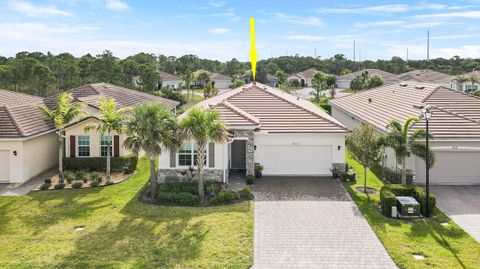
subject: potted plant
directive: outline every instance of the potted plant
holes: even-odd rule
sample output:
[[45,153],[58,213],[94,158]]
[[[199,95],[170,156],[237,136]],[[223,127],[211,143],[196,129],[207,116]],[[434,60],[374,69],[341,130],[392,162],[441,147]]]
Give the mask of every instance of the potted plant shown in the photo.
[[261,165],[257,163],[256,165],[255,163],[255,169],[254,167],[255,173],[255,178],[261,178],[263,174],[262,174],[264,167]]

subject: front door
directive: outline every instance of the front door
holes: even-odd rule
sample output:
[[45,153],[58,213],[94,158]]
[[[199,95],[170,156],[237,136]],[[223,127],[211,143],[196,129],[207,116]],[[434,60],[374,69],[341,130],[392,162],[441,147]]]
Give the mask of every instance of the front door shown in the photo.
[[231,168],[237,170],[245,170],[246,168],[246,140],[234,140],[232,144],[231,145]]

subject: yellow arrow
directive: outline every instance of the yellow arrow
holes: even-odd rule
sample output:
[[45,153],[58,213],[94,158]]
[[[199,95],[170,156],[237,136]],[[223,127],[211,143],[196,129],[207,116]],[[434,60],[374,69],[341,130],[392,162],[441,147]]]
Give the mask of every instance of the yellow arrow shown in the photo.
[[251,43],[250,58],[252,70],[253,79],[255,82],[256,78],[256,70],[257,52],[255,46],[255,30],[254,19],[252,16],[250,19],[250,41]]

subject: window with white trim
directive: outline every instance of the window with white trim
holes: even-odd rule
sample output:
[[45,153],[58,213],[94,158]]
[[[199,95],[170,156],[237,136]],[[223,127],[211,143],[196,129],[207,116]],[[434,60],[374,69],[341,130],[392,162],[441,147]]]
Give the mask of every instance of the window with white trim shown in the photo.
[[465,88],[467,93],[473,92],[477,90],[478,88],[478,86],[476,85],[466,85]]
[[89,157],[90,155],[90,136],[86,135],[78,135],[77,138],[77,146],[78,156],[81,157]]
[[[198,157],[198,145],[195,143],[184,143],[179,150],[178,159],[178,166],[196,166]],[[206,147],[204,152],[205,160],[204,165],[206,165],[208,156],[207,153],[207,149]]]
[[100,155],[103,157],[107,157],[108,147],[110,144],[110,156],[112,156],[113,147],[112,142],[112,136],[111,136],[105,135],[107,136],[101,136],[100,141]]

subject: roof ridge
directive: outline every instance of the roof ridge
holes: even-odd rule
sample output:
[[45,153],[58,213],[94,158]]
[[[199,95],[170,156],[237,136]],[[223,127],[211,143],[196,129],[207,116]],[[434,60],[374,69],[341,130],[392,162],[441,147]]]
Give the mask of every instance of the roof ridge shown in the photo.
[[[297,107],[312,114],[321,118],[345,130],[350,131],[347,127],[340,123],[335,120],[332,116],[327,113],[322,111],[326,115],[321,115],[321,114],[314,111],[298,104],[294,101],[289,100],[283,96],[282,95],[284,94],[294,97],[297,101],[302,102],[304,101],[309,103],[316,107],[317,106],[308,101],[301,99],[287,93],[283,92],[281,93],[283,94],[281,95],[275,91],[280,91],[272,88],[272,87],[262,84],[263,85],[266,92],[292,104]],[[257,88],[261,89],[260,87]]]
[[243,110],[232,104],[226,100],[225,100],[219,104],[222,104],[228,108],[239,114],[244,117],[256,124],[260,124],[260,120],[256,117]]
[[442,88],[442,86],[438,86],[436,87],[425,97],[419,102],[424,103],[428,100],[426,99],[429,99],[436,91],[437,93],[438,89]]
[[453,115],[469,121],[475,122],[480,124],[480,121],[478,120],[472,119],[464,116],[452,111],[448,110],[449,109],[439,107],[435,105],[432,105],[430,106],[436,109],[440,110]]
[[24,134],[20,128],[19,127],[15,118],[11,113],[8,106],[4,106],[5,110],[6,113],[11,120],[14,126],[17,131],[17,132],[20,136],[24,136]]

